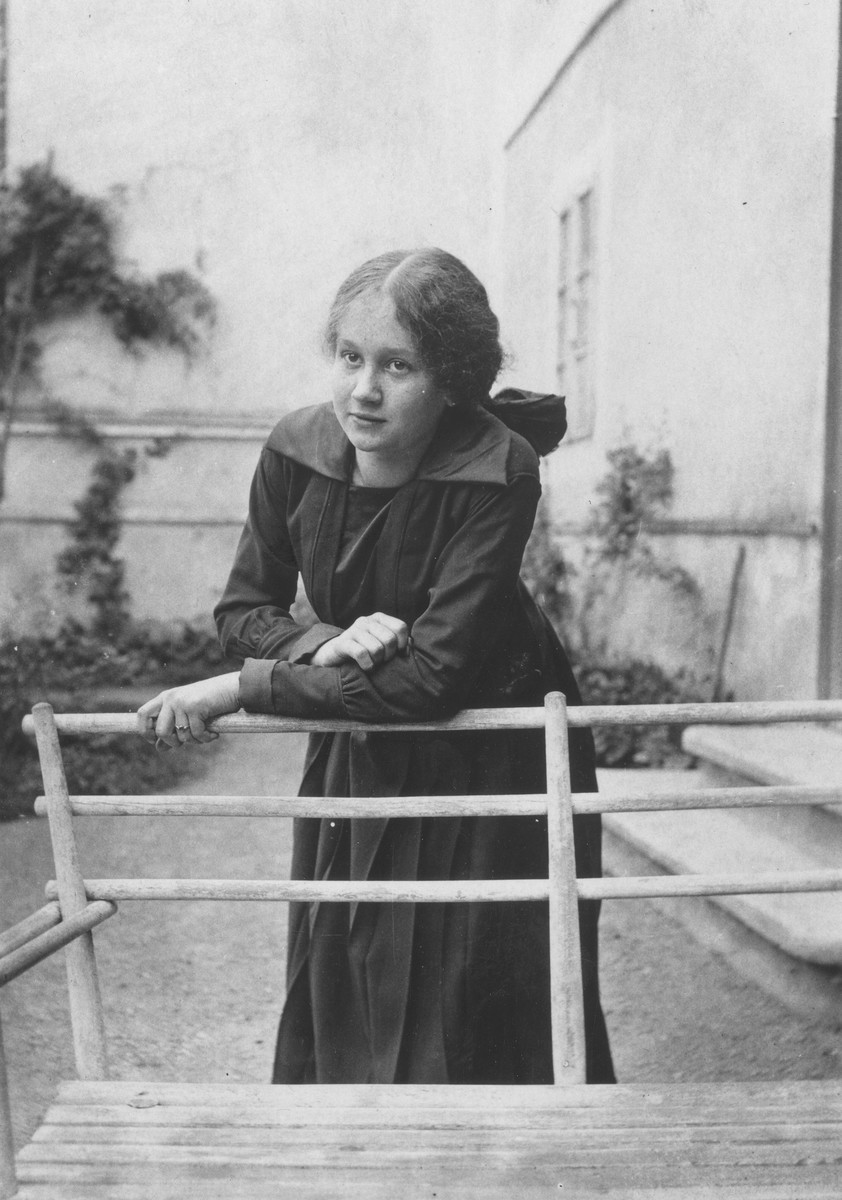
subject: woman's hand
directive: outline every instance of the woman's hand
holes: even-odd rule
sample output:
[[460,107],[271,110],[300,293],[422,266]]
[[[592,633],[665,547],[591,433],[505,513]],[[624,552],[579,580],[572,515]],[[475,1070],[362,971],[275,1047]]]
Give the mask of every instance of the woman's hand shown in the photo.
[[407,625],[397,618],[381,613],[358,617],[350,627],[334,638],[324,643],[310,658],[311,665],[322,666],[337,666],[353,660],[364,672],[370,672],[377,666],[389,660],[406,649],[409,639],[409,631]]
[[191,742],[205,743],[216,739],[220,735],[206,729],[206,722],[219,715],[236,711],[239,707],[239,671],[164,690],[137,710],[138,730],[147,740],[161,747],[176,748]]

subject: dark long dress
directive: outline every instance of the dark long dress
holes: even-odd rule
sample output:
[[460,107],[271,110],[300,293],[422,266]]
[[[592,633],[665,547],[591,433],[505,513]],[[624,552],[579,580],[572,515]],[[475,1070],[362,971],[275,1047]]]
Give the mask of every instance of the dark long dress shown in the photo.
[[[576,685],[563,651],[517,577],[540,490],[534,451],[488,413],[445,417],[415,479],[392,492],[351,487],[352,449],[327,405],[284,417],[266,445],[253,484],[249,517],[217,619],[225,650],[244,658],[240,699],[248,710],[386,721],[442,717],[463,707],[542,703],[545,692],[557,688],[578,703]],[[275,1082],[546,1082],[551,1080],[547,909],[544,903],[500,905],[291,905],[287,997],[280,1026],[274,1074]],[[547,874],[546,828],[543,819],[506,818],[296,821],[293,878],[518,878]],[[314,796],[537,792],[545,789],[542,732],[318,735],[311,738],[301,793]],[[397,615],[411,627],[409,650],[367,675],[353,664],[321,669],[308,663],[316,648],[361,615],[379,611]],[[581,905],[588,1078],[595,1083],[613,1080],[609,1047],[597,991],[597,904]],[[581,876],[601,873],[599,818],[576,818],[576,857]],[[571,766],[574,790],[595,789],[592,744],[587,730],[572,735]],[[294,624],[289,614],[299,571],[319,622],[308,630]]]

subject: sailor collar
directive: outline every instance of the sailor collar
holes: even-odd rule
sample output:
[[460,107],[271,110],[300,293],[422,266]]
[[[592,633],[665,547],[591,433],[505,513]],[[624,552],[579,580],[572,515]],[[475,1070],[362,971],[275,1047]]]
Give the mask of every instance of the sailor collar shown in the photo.
[[[476,410],[466,414],[446,409],[415,476],[418,480],[506,485],[510,479],[509,463],[513,441],[519,444],[519,470],[538,475],[537,456],[522,438],[508,429],[504,423],[484,410]],[[267,448],[324,476],[343,482],[350,482],[353,465],[353,448],[343,431],[330,403],[293,410],[279,421],[266,443]]]

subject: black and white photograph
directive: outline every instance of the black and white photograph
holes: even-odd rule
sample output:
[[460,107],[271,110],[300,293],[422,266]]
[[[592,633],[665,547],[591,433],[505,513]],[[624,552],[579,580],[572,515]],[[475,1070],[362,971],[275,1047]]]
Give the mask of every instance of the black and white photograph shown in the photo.
[[814,0],[0,0],[0,1200],[838,1200],[842,1183],[842,1]]

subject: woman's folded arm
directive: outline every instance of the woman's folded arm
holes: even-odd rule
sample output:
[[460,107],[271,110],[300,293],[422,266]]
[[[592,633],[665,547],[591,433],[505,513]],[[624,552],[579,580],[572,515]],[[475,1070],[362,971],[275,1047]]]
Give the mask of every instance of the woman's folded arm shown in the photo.
[[413,625],[406,650],[367,672],[353,662],[329,668],[299,663],[288,655],[275,661],[247,659],[240,677],[240,701],[246,709],[306,717],[334,717],[365,721],[442,719],[462,708],[484,663],[504,634],[517,584],[521,559],[533,522],[541,485],[532,473],[523,473],[504,486],[480,486],[468,518],[441,551],[431,584],[429,605]]
[[293,662],[303,662],[323,644],[342,631],[330,624],[301,625],[291,616],[290,609],[296,597],[299,569],[283,518],[286,507],[282,473],[277,468],[277,457],[264,451],[252,481],[248,519],[241,535],[234,562],[224,593],[213,612],[221,644],[226,654],[233,659],[257,658]]

